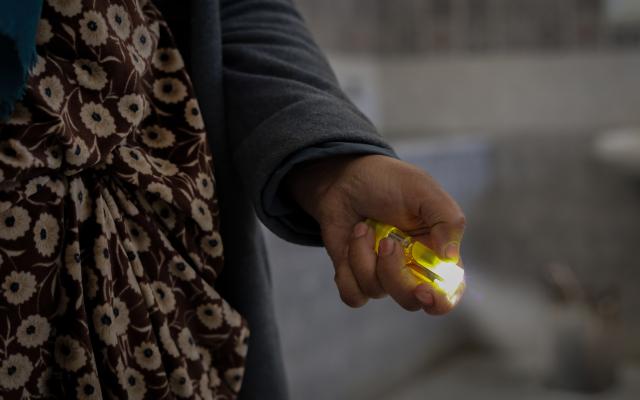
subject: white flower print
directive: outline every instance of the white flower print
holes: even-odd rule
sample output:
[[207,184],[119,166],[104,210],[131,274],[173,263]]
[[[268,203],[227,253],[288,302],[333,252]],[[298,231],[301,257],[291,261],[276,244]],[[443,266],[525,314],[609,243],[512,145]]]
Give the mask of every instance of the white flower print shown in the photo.
[[71,17],[80,13],[82,9],[82,5],[81,0],[48,0],[49,5],[55,10],[59,13],[67,17]]
[[[197,346],[197,348],[200,358],[202,366],[204,371],[208,371],[211,367],[211,361],[212,363],[211,355],[208,349],[204,347],[200,346]],[[207,381],[208,383],[208,378]]]
[[180,367],[171,372],[170,379],[170,387],[172,392],[178,396],[186,398],[193,396],[193,386],[187,371],[184,367]]
[[185,326],[183,327],[178,336],[178,345],[182,353],[190,360],[195,361],[199,359],[199,355],[197,347],[189,328]]
[[172,337],[171,338],[170,330],[168,326],[166,321],[164,321],[159,330],[160,343],[163,349],[170,355],[176,358],[180,355],[177,347]]
[[49,168],[56,169],[60,167],[62,163],[62,152],[59,145],[55,145],[46,149],[45,153],[47,157],[47,165]]
[[121,219],[122,216],[113,214],[111,213],[115,210],[114,205],[106,206],[114,201],[108,192],[103,191],[101,197],[96,198],[96,222],[101,226],[102,230],[107,237],[111,237],[111,235],[116,233],[115,220],[113,219]]
[[91,215],[93,211],[92,206],[92,199],[90,198],[88,190],[80,177],[77,177],[72,179],[69,183],[69,194],[74,202],[78,219],[82,222],[88,219]]
[[248,349],[249,330],[247,329],[241,329],[235,349],[236,353],[241,357],[246,357]]
[[153,125],[142,130],[142,141],[148,146],[152,148],[164,148],[172,146],[175,142],[175,137],[173,133],[169,130],[165,128],[161,127],[157,125]]
[[143,97],[137,94],[129,94],[124,96],[119,100],[118,105],[118,109],[122,117],[126,119],[130,123],[134,125],[139,125],[143,118],[143,111],[145,106]]
[[66,246],[65,253],[65,265],[67,272],[73,280],[80,282],[82,277],[81,276],[81,260],[80,255],[79,244],[77,240],[76,240]]
[[123,245],[125,248],[127,257],[134,272],[137,277],[144,277],[144,269],[138,256],[136,248],[132,241],[128,238],[126,238],[123,243]]
[[156,169],[158,171],[162,174],[166,176],[171,176],[175,175],[178,171],[177,166],[171,162],[171,161],[151,156],[148,156],[149,160]]
[[201,196],[205,199],[209,200],[213,197],[215,189],[213,180],[209,174],[203,172],[199,172],[196,178],[196,186]]
[[34,158],[30,151],[23,145],[15,139],[9,139],[0,143],[0,162],[17,168],[23,169],[32,165]]
[[57,364],[64,369],[72,372],[76,371],[85,365],[87,358],[85,350],[79,342],[68,335],[56,337],[54,354]]
[[65,151],[65,160],[71,165],[80,166],[86,163],[90,155],[89,150],[84,140],[79,137],[75,137],[73,141],[72,145],[68,147]]
[[154,370],[160,367],[161,363],[161,358],[159,350],[155,343],[149,341],[145,341],[135,348],[134,352],[134,356],[136,361],[141,368],[148,370]]
[[118,150],[123,160],[131,167],[140,173],[148,175],[152,173],[149,163],[145,158],[141,151],[135,148],[121,146]]
[[109,249],[108,242],[106,235],[102,234],[95,240],[94,247],[94,258],[96,267],[103,277],[111,278],[112,274],[112,265],[111,263],[112,255]]
[[191,212],[194,219],[199,226],[205,231],[209,231],[213,229],[213,221],[211,213],[206,203],[202,200],[198,198],[194,198],[191,203]]
[[106,137],[115,133],[116,129],[114,120],[108,109],[101,105],[93,102],[84,103],[80,112],[80,116],[83,123],[91,132],[100,137]]
[[171,260],[169,264],[169,270],[171,274],[177,277],[182,280],[189,281],[195,278],[196,276],[194,269],[179,255],[175,255]]
[[148,283],[144,282],[140,282],[140,291],[142,291],[142,296],[144,299],[144,301],[147,306],[147,308],[152,308],[156,303],[156,299],[153,295],[153,291]]
[[212,367],[209,372],[209,386],[210,388],[215,389],[219,387],[222,383],[220,378],[219,373],[215,367]]
[[227,383],[234,391],[234,392],[238,392],[241,386],[244,373],[244,368],[231,368],[225,371],[224,378]]
[[220,299],[220,296],[215,290],[212,286],[205,282],[203,282],[203,290],[208,297],[213,300],[216,300]]
[[213,232],[208,235],[204,236],[201,241],[201,246],[204,251],[208,254],[213,257],[218,257],[222,255],[223,249],[221,238],[218,232]]
[[184,113],[185,119],[189,125],[195,129],[200,130],[204,129],[204,122],[200,110],[199,105],[196,99],[190,99],[186,104]]
[[130,201],[125,193],[121,189],[116,189],[116,195],[119,201],[117,208],[121,208],[125,211],[127,215],[131,216],[135,216],[139,214],[138,208]]
[[21,321],[20,325],[17,329],[16,336],[18,343],[25,347],[30,348],[36,347],[41,345],[48,339],[51,329],[48,320],[40,315],[35,314],[29,316]]
[[81,59],[74,62],[73,66],[79,84],[87,89],[96,90],[100,90],[104,88],[107,82],[107,73],[98,63],[84,59]]
[[176,303],[174,293],[168,285],[163,282],[159,281],[155,281],[151,284],[151,288],[158,307],[162,313],[167,314],[173,311],[175,308]]
[[138,371],[130,367],[128,367],[118,371],[118,379],[120,384],[126,391],[129,399],[134,400],[142,400],[144,397],[147,390],[144,378],[142,374]]
[[153,86],[153,93],[156,98],[162,102],[171,104],[181,102],[187,95],[187,90],[185,85],[179,80],[175,78],[161,78],[154,81]]
[[117,336],[113,328],[113,324],[115,318],[112,307],[108,302],[95,307],[93,311],[93,324],[96,332],[101,340],[108,345],[115,346],[117,342]]
[[46,62],[45,58],[37,54],[36,58],[36,62],[31,69],[29,73],[30,76],[35,77],[39,76],[41,73],[45,71]]
[[184,68],[184,63],[182,58],[178,50],[173,48],[158,48],[155,52],[153,58],[152,63],[154,67],[163,72],[172,73]]
[[53,34],[51,25],[48,20],[44,19],[40,19],[38,25],[36,35],[36,45],[43,45],[49,42],[53,38]]
[[38,89],[41,96],[45,101],[50,108],[54,111],[59,111],[64,99],[65,94],[64,89],[58,77],[56,76],[47,76],[49,77],[42,78],[39,84]]
[[[156,21],[154,21],[149,25],[149,29],[156,37],[160,35],[159,23],[156,19]],[[146,3],[149,0],[144,0],[142,1]]]
[[118,297],[114,297],[112,306],[114,318],[113,325],[113,329],[116,335],[120,335],[125,333],[129,326],[130,321],[129,314],[129,310],[126,304]]
[[162,221],[167,228],[171,230],[175,227],[176,219],[176,215],[167,204],[164,200],[157,200],[152,203],[152,207],[156,214],[159,215]]
[[130,21],[129,16],[127,12],[122,6],[118,5],[110,5],[107,10],[107,18],[109,23],[111,27],[119,38],[123,40],[129,37],[130,33]]
[[207,303],[197,307],[197,316],[201,323],[208,328],[213,330],[218,328],[222,326],[223,320],[222,312],[221,308],[217,305],[212,303]]
[[150,33],[146,26],[140,25],[134,29],[132,36],[132,41],[135,48],[141,57],[148,58],[151,54],[153,46]]
[[80,400],[97,400],[102,399],[101,388],[99,380],[96,374],[92,372],[85,374],[78,379],[78,383],[76,388],[77,398]]
[[107,25],[103,15],[93,10],[88,11],[84,12],[83,17],[80,21],[80,29],[79,29],[82,40],[89,46],[95,47],[107,43],[108,33]]
[[136,277],[132,269],[131,268],[127,268],[127,277],[128,283],[131,289],[135,292],[139,294],[141,294],[141,290]]
[[242,318],[238,312],[232,308],[227,302],[223,300],[222,303],[222,307],[224,315],[225,320],[230,326],[235,328],[240,326],[242,322]]
[[209,376],[207,372],[203,373],[198,384],[202,400],[213,400],[213,393],[210,387],[209,386]]
[[28,211],[24,208],[19,206],[14,206],[0,213],[0,239],[9,240],[14,240],[23,236],[29,228],[31,221]]
[[135,70],[141,75],[145,72],[146,68],[146,64],[144,59],[138,54],[138,51],[132,46],[130,45],[126,47]]
[[50,179],[48,176],[38,176],[33,178],[29,180],[25,188],[24,192],[27,197],[30,197],[39,192],[45,187],[47,183]]
[[25,384],[29,378],[33,370],[33,364],[27,356],[18,353],[9,355],[2,363],[0,367],[0,385],[6,389],[10,390],[19,388]]
[[125,219],[125,227],[127,232],[129,236],[132,240],[133,246],[136,252],[149,251],[151,243],[150,237],[144,228],[138,224],[129,219]]
[[23,303],[30,299],[36,290],[36,278],[31,272],[23,272],[13,271],[8,275],[6,276],[2,286],[3,295],[10,304],[18,305]]
[[162,183],[157,182],[153,182],[148,185],[147,190],[148,192],[153,193],[158,195],[160,199],[164,200],[167,203],[172,203],[173,199],[173,194],[172,189],[168,186]]
[[15,104],[13,112],[10,118],[7,122],[7,124],[12,125],[26,125],[31,122],[32,115],[30,111],[21,103],[17,102]]
[[48,213],[45,212],[40,214],[40,216],[34,225],[33,233],[37,251],[42,255],[46,257],[53,254],[58,243],[60,230],[58,220]]

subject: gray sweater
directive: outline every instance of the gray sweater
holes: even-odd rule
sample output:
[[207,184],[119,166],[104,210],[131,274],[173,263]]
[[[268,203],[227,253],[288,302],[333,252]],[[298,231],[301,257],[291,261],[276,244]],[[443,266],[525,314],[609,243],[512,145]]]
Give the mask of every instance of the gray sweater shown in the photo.
[[290,0],[155,0],[170,25],[188,66],[204,118],[212,151],[221,213],[221,232],[224,244],[225,268],[215,285],[225,299],[248,319],[251,332],[246,372],[240,399],[287,399],[287,387],[273,307],[269,269],[264,243],[256,215],[266,227],[285,240],[306,245],[322,245],[318,224],[292,201],[280,187],[283,177],[300,162],[342,154],[382,154],[395,157],[393,150],[384,142],[368,119],[346,98],[324,56],[311,37],[301,17]]

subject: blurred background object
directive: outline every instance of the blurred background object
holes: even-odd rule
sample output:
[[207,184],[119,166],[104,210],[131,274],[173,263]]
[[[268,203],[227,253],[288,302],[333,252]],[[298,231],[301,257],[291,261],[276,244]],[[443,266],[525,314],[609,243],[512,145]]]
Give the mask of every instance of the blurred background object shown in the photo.
[[640,163],[640,0],[296,0],[314,35],[325,50],[347,94],[369,116],[402,158],[429,171],[455,196],[467,214],[469,225],[462,249],[469,285],[461,306],[449,316],[436,318],[405,312],[388,299],[369,302],[363,309],[353,310],[341,303],[333,281],[333,268],[324,250],[290,245],[267,233],[280,327],[293,399],[461,399],[470,396],[480,399],[640,399],[640,260],[634,251],[640,238],[640,175],[629,170]]

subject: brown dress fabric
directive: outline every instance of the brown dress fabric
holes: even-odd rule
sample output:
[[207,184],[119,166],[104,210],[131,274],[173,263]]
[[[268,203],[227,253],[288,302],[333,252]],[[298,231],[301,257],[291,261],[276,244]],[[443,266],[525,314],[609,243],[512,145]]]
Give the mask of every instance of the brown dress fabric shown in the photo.
[[38,60],[29,77],[26,94],[9,121],[0,127],[0,398],[125,399],[234,399],[242,383],[249,330],[246,321],[212,287],[224,264],[211,156],[197,102],[184,63],[163,18],[151,2],[139,0],[46,0],[37,37]]

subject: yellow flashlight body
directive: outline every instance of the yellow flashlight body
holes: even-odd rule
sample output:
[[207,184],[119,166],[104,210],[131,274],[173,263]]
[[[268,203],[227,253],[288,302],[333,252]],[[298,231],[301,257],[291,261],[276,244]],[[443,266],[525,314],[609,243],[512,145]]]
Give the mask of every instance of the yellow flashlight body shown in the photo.
[[380,241],[385,238],[390,238],[400,244],[403,250],[406,264],[414,275],[420,280],[430,285],[435,289],[443,293],[452,304],[458,301],[464,289],[465,284],[464,275],[464,270],[453,262],[443,260],[439,258],[433,250],[413,238],[399,229],[393,226],[369,219],[365,222],[375,230],[375,252],[378,253]]

